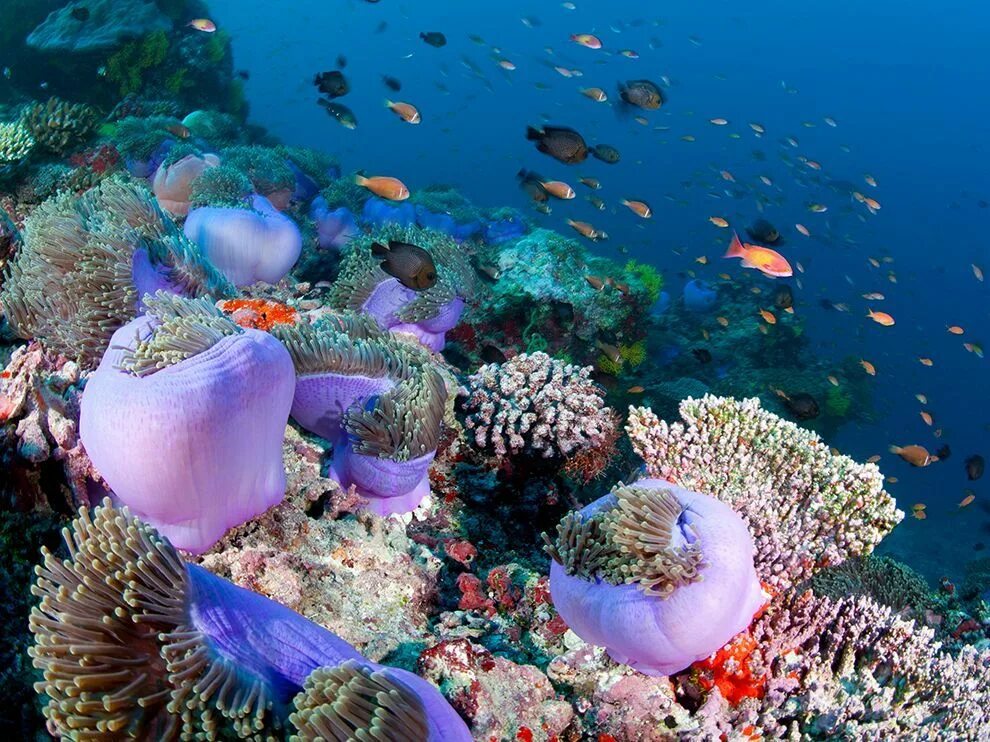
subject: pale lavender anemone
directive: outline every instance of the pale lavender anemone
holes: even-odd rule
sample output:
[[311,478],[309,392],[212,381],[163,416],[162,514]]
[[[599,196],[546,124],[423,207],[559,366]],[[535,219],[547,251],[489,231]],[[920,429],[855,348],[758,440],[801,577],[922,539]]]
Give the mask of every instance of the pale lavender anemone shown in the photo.
[[48,698],[44,711],[51,730],[64,738],[211,739],[231,737],[284,738],[290,729],[301,739],[386,739],[392,742],[467,742],[471,737],[465,724],[433,685],[410,672],[370,662],[345,640],[282,605],[233,584],[196,565],[184,563],[171,544],[151,526],[107,501],[91,515],[84,507],[66,536],[71,559],[63,561],[47,551],[32,592],[42,599],[32,612],[30,626],[36,641],[29,654],[46,679],[35,687]]
[[744,520],[724,502],[657,479],[646,479],[629,486],[620,485],[612,493],[565,517],[558,526],[556,539],[546,538],[551,556],[550,588],[554,605],[569,627],[587,642],[605,647],[612,658],[647,675],[671,675],[714,653],[750,624],[754,615],[766,600],[754,567],[754,544]]
[[[426,347],[435,352],[442,350],[445,344],[445,333],[458,324],[466,302],[475,294],[477,278],[464,249],[452,237],[434,230],[413,227],[405,228],[392,226],[377,231],[370,235],[360,235],[354,238],[345,253],[338,278],[329,293],[329,301],[333,307],[363,312],[373,317],[383,329],[414,335]],[[431,255],[437,270],[437,282],[431,287],[421,291],[411,290],[381,268],[382,259],[372,254],[371,245],[374,241],[386,244],[393,240],[413,244],[423,248]]]
[[205,300],[187,300],[161,293],[145,300],[148,313],[117,329],[99,366],[88,381],[81,401],[80,436],[87,453],[117,498],[162,531],[177,547],[198,553],[212,546],[227,530],[267,510],[281,500],[286,489],[281,446],[296,381],[291,359],[284,347],[268,333],[239,327]]
[[317,233],[317,241],[319,248],[327,250],[338,250],[348,244],[352,238],[359,233],[359,228],[353,213],[346,207],[331,209],[323,196],[319,196],[313,200],[310,209],[310,216],[315,222]]
[[447,395],[445,381],[427,359],[388,336],[368,316],[346,313],[321,319],[310,325],[280,326],[272,330],[290,352],[298,376],[291,413],[297,423],[334,444],[330,475],[344,487],[353,486],[368,502],[367,508],[380,515],[410,512],[430,494],[429,471],[439,438]]
[[286,276],[298,259],[302,248],[301,233],[293,220],[279,212],[265,197],[255,194],[250,199],[250,208],[216,207],[202,207],[194,209],[189,213],[184,226],[184,235],[197,244],[210,261],[236,286],[246,286],[261,281],[274,284]]

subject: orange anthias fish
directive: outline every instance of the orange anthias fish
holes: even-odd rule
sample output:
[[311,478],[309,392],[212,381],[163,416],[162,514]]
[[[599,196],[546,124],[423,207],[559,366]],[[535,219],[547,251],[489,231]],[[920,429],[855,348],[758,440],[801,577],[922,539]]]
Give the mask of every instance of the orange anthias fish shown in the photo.
[[743,267],[756,269],[770,277],[789,277],[793,275],[793,271],[790,265],[784,257],[774,250],[760,245],[745,244],[740,241],[737,233],[733,232],[733,237],[724,258],[741,258]]
[[359,186],[366,188],[376,195],[390,200],[401,201],[409,198],[410,193],[407,187],[399,180],[393,177],[383,176],[366,177],[359,174],[355,176],[355,183]]
[[914,467],[925,467],[939,460],[938,456],[932,455],[923,447],[919,445],[910,445],[902,447],[893,445],[889,448],[891,453],[899,456]]
[[544,182],[540,182],[540,184],[546,192],[558,199],[567,200],[575,198],[575,192],[567,183],[560,181],[548,181]]
[[207,33],[214,33],[217,29],[215,23],[209,19],[205,18],[198,18],[191,21],[186,25],[200,31]]
[[594,35],[585,33],[571,35],[571,40],[578,44],[591,49],[601,49],[603,45],[600,39]]
[[895,322],[894,318],[889,314],[885,312],[876,312],[870,309],[867,316],[875,322],[883,326],[893,326]]

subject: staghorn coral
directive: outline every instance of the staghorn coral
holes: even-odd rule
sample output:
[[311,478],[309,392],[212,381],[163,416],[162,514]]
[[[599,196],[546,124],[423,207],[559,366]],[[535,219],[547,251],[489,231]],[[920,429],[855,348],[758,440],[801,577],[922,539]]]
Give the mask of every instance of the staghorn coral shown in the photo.
[[142,294],[162,288],[195,297],[203,294],[230,295],[235,290],[183,235],[160,209],[152,196],[143,188],[118,177],[112,177],[80,196],[66,192],[40,205],[26,221],[24,246],[6,269],[0,303],[15,331],[22,337],[41,339],[50,350],[78,360],[85,370],[96,366],[113,333],[139,313]]
[[479,449],[493,452],[497,459],[524,454],[536,455],[544,458],[565,457],[599,446],[605,442],[616,423],[612,410],[604,405],[604,390],[590,379],[591,367],[579,368],[539,353],[522,354],[502,364],[488,364],[470,377],[468,396],[463,406],[467,414],[465,425]]
[[291,415],[302,425],[335,445],[332,475],[345,486],[356,485],[360,494],[371,499],[370,507],[380,514],[402,513],[414,509],[429,493],[428,469],[438,445],[447,397],[446,380],[420,350],[396,341],[367,315],[343,314],[325,316],[313,324],[283,325],[273,330],[292,355],[298,377]]
[[604,646],[615,660],[650,675],[670,675],[711,654],[747,626],[765,600],[753,566],[753,542],[742,519],[723,502],[659,480],[646,479],[629,486],[619,485],[611,494],[562,519],[554,540],[543,534],[551,557],[550,587],[554,605],[570,628],[587,642]]
[[[89,502],[88,487],[90,482],[99,479],[79,440],[78,427],[79,405],[83,384],[78,364],[61,357],[52,359],[39,343],[33,342],[16,350],[0,376],[0,444],[4,450],[3,466],[10,479],[5,482],[13,489],[3,493],[15,510],[70,512]],[[60,463],[66,486],[46,484],[46,463],[50,460]]]
[[230,528],[258,515],[281,500],[286,488],[280,447],[294,389],[294,374],[288,353],[271,335],[254,329],[242,329],[206,299],[190,300],[162,292],[145,298],[146,313],[118,330],[97,370],[90,377],[81,401],[80,436],[90,457],[118,498],[169,538],[177,547],[199,553],[209,548]]
[[91,134],[98,120],[98,114],[93,108],[85,104],[68,102],[53,96],[46,102],[36,102],[26,107],[21,116],[21,124],[30,131],[37,144],[57,154],[63,154],[84,141]]
[[[445,333],[457,324],[466,301],[474,297],[478,289],[476,276],[462,247],[442,233],[427,229],[389,225],[376,230],[372,234],[357,236],[350,243],[342,262],[339,275],[328,295],[329,304],[336,308],[368,312],[384,329],[413,334],[432,351],[442,350],[445,342]],[[417,245],[429,252],[436,266],[437,278],[435,285],[423,291],[415,291],[404,286],[380,267],[381,259],[373,256],[370,245],[374,242],[385,244],[393,240]]]
[[726,502],[745,518],[756,542],[756,567],[762,581],[781,591],[811,576],[817,569],[838,564],[849,557],[869,554],[880,540],[904,517],[883,487],[883,477],[873,464],[860,465],[845,456],[833,455],[817,435],[762,409],[758,399],[737,400],[707,395],[701,399],[685,399],[679,407],[683,421],[671,424],[659,420],[649,408],[631,408],[626,429],[636,452],[646,463],[646,474],[710,494]]
[[[284,728],[290,701],[295,705],[300,735],[339,724],[345,736],[368,734],[375,729],[390,739],[419,733],[418,739],[457,742],[470,739],[465,726],[432,685],[409,672],[369,662],[345,641],[288,609],[182,561],[175,549],[151,527],[106,501],[91,514],[84,507],[65,536],[70,558],[62,562],[46,549],[32,592],[42,600],[31,612],[30,627],[36,641],[29,654],[45,677],[35,688],[49,698],[44,710],[53,732],[68,737],[113,735],[149,739],[222,738],[228,730],[241,738],[276,734]],[[369,683],[385,688],[385,696],[369,692]]]

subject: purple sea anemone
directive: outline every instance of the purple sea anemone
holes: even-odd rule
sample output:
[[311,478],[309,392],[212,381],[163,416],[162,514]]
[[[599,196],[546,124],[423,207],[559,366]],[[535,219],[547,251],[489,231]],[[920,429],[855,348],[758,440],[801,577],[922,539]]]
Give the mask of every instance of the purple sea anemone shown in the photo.
[[354,236],[358,234],[359,228],[353,213],[346,207],[331,209],[323,196],[319,196],[313,200],[310,209],[310,216],[316,224],[318,245],[321,249],[338,250],[347,245]]
[[63,738],[226,738],[230,731],[240,737],[284,737],[287,725],[302,739],[385,739],[400,742],[458,742],[471,740],[466,726],[433,685],[410,672],[370,662],[339,637],[278,603],[239,587],[195,565],[185,564],[170,543],[150,526],[107,501],[91,515],[84,507],[66,537],[71,559],[63,561],[46,550],[32,593],[41,599],[31,614],[30,627],[36,641],[29,653],[46,678],[35,687],[48,698],[44,711],[52,730]]
[[550,587],[554,605],[572,630],[589,643],[604,646],[612,658],[647,675],[670,675],[713,653],[748,626],[765,599],[755,570],[753,541],[742,518],[726,504],[710,496],[689,491],[663,480],[646,479],[629,486],[620,485],[611,494],[564,518],[558,526],[556,539],[545,537],[551,557]]
[[377,327],[367,316],[345,313],[332,317],[324,317],[312,325],[280,326],[273,331],[291,353],[298,377],[291,415],[299,424],[331,442],[334,447],[330,475],[345,487],[354,486],[369,502],[368,508],[381,515],[410,512],[430,493],[428,473],[438,443],[447,396],[446,383],[423,351],[399,343]]
[[295,382],[290,356],[275,338],[261,331],[240,328],[205,300],[184,300],[162,292],[146,300],[149,312],[116,331],[109,349],[88,382],[81,402],[80,437],[91,459],[117,497],[160,530],[178,547],[198,553],[210,547],[228,530],[280,502],[286,488],[281,445]]
[[[407,229],[391,226],[369,235],[360,235],[353,240],[342,261],[340,274],[329,294],[330,303],[337,308],[364,312],[372,316],[382,328],[414,335],[425,346],[434,351],[442,350],[445,343],[445,333],[457,325],[467,300],[474,296],[477,278],[462,247],[450,237],[440,232],[413,227]],[[437,281],[431,288],[419,291],[408,288],[381,268],[381,259],[372,254],[371,242],[386,244],[393,240],[420,246],[429,253],[437,269]]]
[[185,235],[199,246],[203,252],[231,282],[238,286],[246,286],[261,281],[274,284],[284,278],[298,260],[302,247],[302,237],[296,224],[288,217],[282,214],[263,196],[255,194],[250,199],[251,208],[206,207],[196,208],[190,212],[184,226]]

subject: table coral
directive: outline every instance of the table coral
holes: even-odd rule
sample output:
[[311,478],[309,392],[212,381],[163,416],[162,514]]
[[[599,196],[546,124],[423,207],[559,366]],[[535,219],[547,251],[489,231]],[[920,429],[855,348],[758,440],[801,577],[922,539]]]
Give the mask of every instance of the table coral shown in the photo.
[[679,408],[683,422],[668,423],[657,418],[649,408],[631,408],[626,428],[636,453],[645,461],[647,474],[698,491],[709,493],[731,505],[747,522],[756,544],[756,567],[762,581],[781,591],[811,576],[819,568],[840,563],[849,556],[867,555],[904,516],[883,487],[883,478],[875,464],[860,465],[843,455],[833,455],[817,435],[762,409],[757,398],[740,401],[708,395],[700,399],[685,399]]

